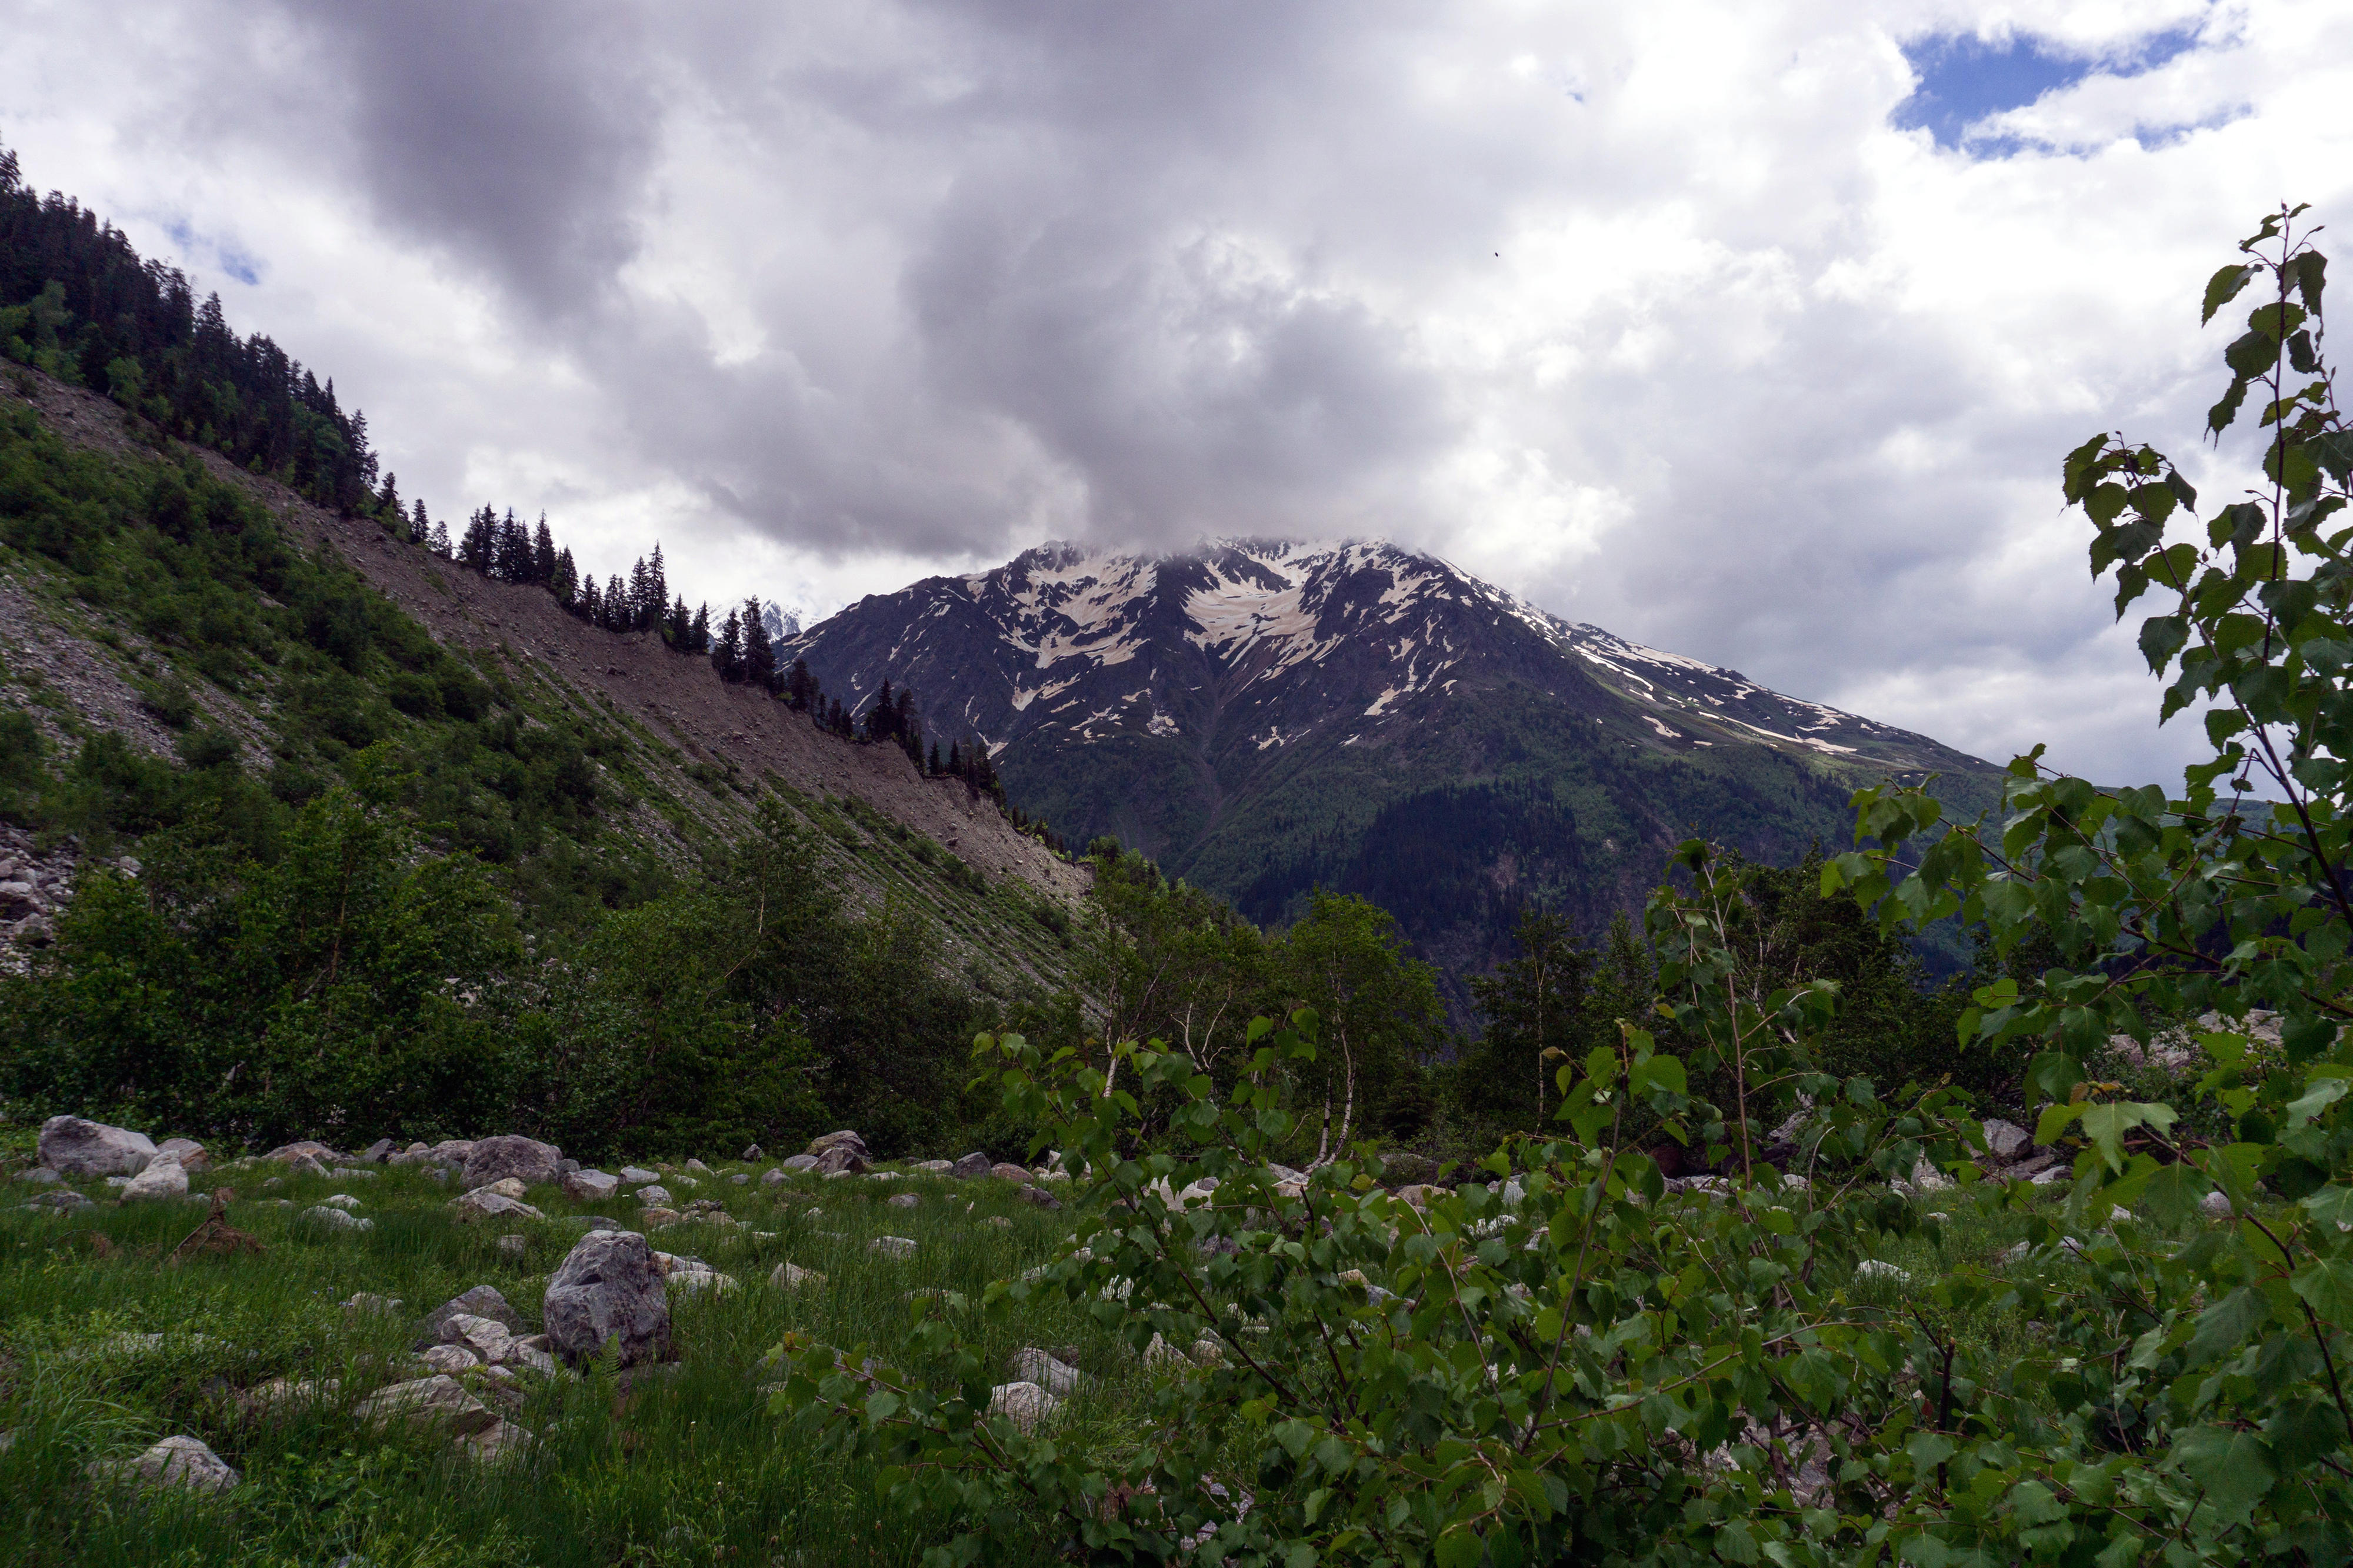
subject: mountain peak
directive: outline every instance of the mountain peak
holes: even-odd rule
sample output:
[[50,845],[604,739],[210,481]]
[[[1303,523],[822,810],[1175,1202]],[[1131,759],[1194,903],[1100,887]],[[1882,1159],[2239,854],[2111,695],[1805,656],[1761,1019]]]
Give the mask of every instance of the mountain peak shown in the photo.
[[[1052,541],[987,572],[925,580],[845,610],[790,643],[827,686],[860,703],[886,679],[914,688],[924,728],[936,737],[987,744],[1013,798],[1075,842],[1106,831],[1238,901],[1255,919],[1279,919],[1309,887],[1349,887],[1377,832],[1387,859],[1430,831],[1478,841],[1430,872],[1451,884],[1492,851],[1472,925],[1483,931],[1530,898],[1597,911],[1625,906],[1651,886],[1665,851],[1695,831],[1778,858],[1847,829],[1847,795],[1862,783],[1928,771],[1984,781],[1994,770],[1931,740],[1766,688],[1736,671],[1556,616],[1430,553],[1376,539],[1212,538],[1166,552]],[[1390,888],[1381,900],[1411,924],[1417,893]]]

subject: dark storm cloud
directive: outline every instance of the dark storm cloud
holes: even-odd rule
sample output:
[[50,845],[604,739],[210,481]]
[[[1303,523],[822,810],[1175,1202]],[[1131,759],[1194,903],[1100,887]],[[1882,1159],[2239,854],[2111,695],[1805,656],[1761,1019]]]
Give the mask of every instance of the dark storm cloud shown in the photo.
[[541,315],[572,316],[598,299],[633,252],[644,200],[642,182],[661,118],[640,13],[605,5],[481,5],[455,0],[280,0],[288,17],[312,38],[348,142],[352,174],[386,230],[478,267],[515,303]]
[[[2147,683],[2110,621],[2052,489],[2056,456],[2105,422],[2194,451],[2207,359],[2179,305],[2237,232],[2226,214],[2255,184],[2327,202],[2347,189],[2339,100],[2349,26],[2274,0],[2244,0],[2231,48],[2190,48],[2128,83],[2089,78],[1995,117],[2002,160],[1890,125],[1916,84],[1905,43],[2003,26],[2000,0],[1655,5],[1145,5],[819,0],[787,6],[151,3],[135,26],[91,9],[0,0],[25,62],[0,130],[47,127],[45,180],[213,236],[234,309],[342,379],[414,492],[443,512],[489,500],[551,512],[602,573],[659,536],[687,592],[728,597],[757,564],[785,597],[826,604],[1002,556],[1050,534],[1166,546],[1204,532],[1380,533],[1438,551],[1556,610],[1989,753],[2057,732],[2121,777],[2148,774]],[[2049,35],[2082,58],[2202,12],[2158,0],[2050,6]],[[2178,124],[2247,102],[2285,106],[2153,148],[2135,139],[2153,103]]]

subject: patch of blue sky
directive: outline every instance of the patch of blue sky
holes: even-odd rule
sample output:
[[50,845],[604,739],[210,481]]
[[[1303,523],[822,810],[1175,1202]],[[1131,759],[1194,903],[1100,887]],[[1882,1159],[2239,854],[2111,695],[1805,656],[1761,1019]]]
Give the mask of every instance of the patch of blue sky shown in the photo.
[[184,216],[165,221],[164,230],[185,258],[207,256],[223,274],[246,287],[259,284],[260,274],[259,259],[229,244],[215,240],[197,232]]
[[[2011,31],[1989,37],[1971,34],[1937,33],[1904,44],[1903,52],[1918,79],[1914,92],[1896,108],[1892,120],[1899,129],[1928,129],[1937,146],[1999,157],[2019,150],[2016,137],[1969,135],[1970,128],[1995,115],[2029,105],[2098,74],[2126,79],[2153,70],[2197,47],[2204,29],[2203,19],[2149,33],[2096,50],[2083,50],[2027,31]],[[2161,137],[2177,127],[2150,128],[2143,137]]]

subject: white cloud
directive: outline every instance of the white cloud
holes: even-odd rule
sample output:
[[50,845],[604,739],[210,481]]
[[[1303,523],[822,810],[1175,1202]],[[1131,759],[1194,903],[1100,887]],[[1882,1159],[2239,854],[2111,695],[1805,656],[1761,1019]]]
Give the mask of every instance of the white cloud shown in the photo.
[[[0,131],[37,182],[70,190],[221,291],[237,323],[269,332],[364,407],[389,466],[443,515],[489,500],[550,520],[600,574],[662,537],[674,583],[716,600],[760,592],[820,609],[1060,534],[1177,542],[1205,531],[1386,532],[1433,548],[1563,613],[1996,756],[2044,738],[2063,763],[2109,778],[2148,776],[2178,762],[2184,739],[2154,731],[2155,689],[2084,569],[2083,528],[2057,509],[2058,458],[2092,428],[2120,425],[2165,443],[2228,490],[2239,455],[2195,456],[2219,339],[2195,329],[2195,289],[2263,205],[2287,195],[2341,216],[2353,192],[2353,17],[2314,5],[1714,5],[1033,6],[846,4],[716,9],[153,4],[98,9],[0,0],[13,71]],[[1985,121],[1962,150],[1889,121],[1915,80],[1903,47],[1928,35],[2032,33],[2088,60],[2118,60],[2155,31],[2203,22],[2200,45],[2136,77],[2101,71]]]

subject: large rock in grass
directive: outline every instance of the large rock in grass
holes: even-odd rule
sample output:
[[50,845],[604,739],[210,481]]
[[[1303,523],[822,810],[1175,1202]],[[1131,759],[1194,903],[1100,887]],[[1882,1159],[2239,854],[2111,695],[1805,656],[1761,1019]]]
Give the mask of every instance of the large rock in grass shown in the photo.
[[847,1144],[836,1144],[817,1156],[813,1169],[821,1175],[865,1174],[871,1168],[869,1162],[860,1151]]
[[871,1156],[860,1135],[854,1131],[843,1130],[822,1135],[811,1141],[804,1152],[813,1157],[822,1157],[830,1150],[839,1147],[849,1147],[863,1161],[871,1161]]
[[213,1494],[228,1490],[239,1485],[239,1474],[197,1437],[184,1435],[165,1437],[128,1462],[93,1464],[90,1468],[94,1477],[112,1476],[150,1485],[178,1488],[200,1493]]
[[279,1162],[297,1167],[305,1162],[315,1163],[322,1168],[330,1163],[342,1161],[344,1157],[332,1147],[314,1140],[301,1140],[273,1149],[261,1157],[266,1160]]
[[486,1189],[470,1193],[450,1201],[448,1206],[455,1210],[460,1222],[470,1222],[481,1217],[528,1219],[544,1219],[544,1214],[535,1206]]
[[998,1179],[1010,1182],[1019,1185],[1026,1185],[1029,1183],[1031,1173],[1027,1168],[1008,1162],[999,1162],[991,1167],[989,1174]]
[[158,1157],[174,1157],[185,1171],[194,1172],[204,1168],[209,1163],[209,1156],[204,1145],[193,1140],[178,1137],[164,1140],[158,1149]]
[[353,1415],[364,1422],[399,1420],[421,1425],[446,1426],[453,1436],[462,1436],[483,1431],[501,1419],[449,1376],[436,1375],[390,1385],[355,1405]]
[[147,1164],[121,1191],[121,1199],[126,1203],[143,1199],[185,1197],[190,1189],[186,1171],[175,1158],[159,1157]]
[[568,1196],[581,1202],[602,1203],[613,1197],[618,1191],[620,1184],[619,1177],[591,1168],[585,1168],[565,1174],[561,1183],[563,1189]]
[[136,1176],[157,1153],[155,1143],[142,1133],[68,1115],[51,1117],[42,1124],[37,1144],[39,1163],[69,1176],[99,1177],[112,1175]]
[[963,1156],[954,1163],[949,1172],[952,1176],[962,1179],[970,1179],[990,1175],[994,1163],[986,1152],[975,1152]]
[[421,1345],[443,1342],[443,1328],[455,1317],[462,1315],[493,1320],[517,1335],[525,1332],[524,1321],[498,1289],[490,1285],[478,1285],[446,1302],[427,1316]]
[[500,1135],[474,1142],[465,1157],[461,1180],[467,1188],[477,1188],[505,1178],[518,1179],[527,1185],[554,1183],[561,1175],[562,1152],[558,1147],[519,1135]]
[[644,1236],[630,1232],[596,1232],[581,1237],[551,1279],[544,1295],[543,1319],[551,1351],[575,1367],[600,1357],[611,1344],[617,1364],[623,1367],[660,1361],[670,1351],[671,1327],[663,1271]]

